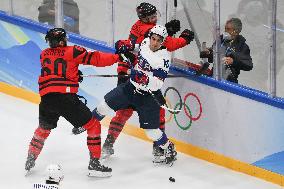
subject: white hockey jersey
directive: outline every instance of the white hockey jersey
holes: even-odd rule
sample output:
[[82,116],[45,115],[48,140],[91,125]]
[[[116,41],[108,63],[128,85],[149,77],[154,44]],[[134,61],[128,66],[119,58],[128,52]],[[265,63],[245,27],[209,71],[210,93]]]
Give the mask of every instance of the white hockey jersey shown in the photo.
[[164,84],[164,79],[166,78],[169,71],[170,63],[170,53],[165,49],[161,49],[154,52],[150,49],[149,44],[150,46],[150,40],[149,38],[145,38],[142,42],[140,46],[140,49],[138,53],[138,62],[134,68],[136,70],[141,71],[146,75],[148,76],[149,80],[149,82],[147,86],[140,84],[139,84],[132,80],[130,80],[133,85],[139,90],[148,91],[148,89],[152,91],[156,91],[162,88],[163,82]]
[[59,186],[55,184],[50,184],[40,183],[36,183],[32,186],[34,186],[34,189],[59,189]]

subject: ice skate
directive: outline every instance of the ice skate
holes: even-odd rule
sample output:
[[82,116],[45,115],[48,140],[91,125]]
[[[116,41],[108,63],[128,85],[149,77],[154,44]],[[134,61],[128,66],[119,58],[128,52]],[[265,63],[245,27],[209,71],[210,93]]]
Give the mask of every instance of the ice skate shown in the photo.
[[165,164],[170,165],[168,166],[172,166],[174,162],[175,161],[177,160],[176,155],[177,157],[177,152],[176,152],[174,144],[170,141],[169,140],[169,144],[168,146],[165,150]]
[[152,151],[153,156],[153,160],[152,160],[154,164],[158,164],[163,163],[165,162],[164,151],[161,147],[153,145],[153,153]]
[[107,135],[107,137],[104,144],[103,144],[101,156],[101,159],[105,159],[104,160],[109,158],[110,156],[114,154],[113,143],[114,145],[114,137],[111,135]]
[[29,175],[30,171],[35,165],[35,161],[36,159],[34,154],[28,154],[28,156],[25,164],[25,168],[26,172],[25,176]]
[[98,178],[110,177],[111,175],[112,169],[103,165],[102,166],[99,160],[100,159],[95,158],[92,159],[91,158],[89,164],[88,169],[89,171],[88,176],[91,177],[100,177]]
[[[154,157],[153,161],[154,165],[167,165],[172,166],[175,160],[178,160],[176,159],[177,153],[176,151],[173,143],[169,141],[168,147],[164,150],[160,147],[159,146],[160,150],[159,148],[159,153],[156,154],[159,155],[162,153],[164,153],[160,156],[154,156]],[[154,150],[153,153],[154,155]]]

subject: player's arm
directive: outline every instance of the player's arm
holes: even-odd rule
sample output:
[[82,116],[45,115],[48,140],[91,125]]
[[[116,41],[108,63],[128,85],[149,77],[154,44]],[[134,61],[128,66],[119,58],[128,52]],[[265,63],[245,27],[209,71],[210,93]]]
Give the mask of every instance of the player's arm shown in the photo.
[[97,67],[101,67],[110,66],[119,61],[119,55],[117,54],[105,53],[98,51],[88,51],[84,48],[79,46],[74,46],[73,51],[73,59],[79,64],[88,65],[92,65]]
[[162,68],[158,68],[158,69],[153,70],[153,76],[149,76],[149,84],[148,82],[147,86],[151,91],[156,91],[162,88],[164,81],[168,74],[168,70],[166,70]]
[[187,29],[185,29],[178,38],[173,37],[171,36],[167,36],[163,44],[167,49],[167,50],[171,52],[183,47],[189,44],[194,38],[194,32],[191,31]]
[[156,91],[162,88],[162,86],[166,77],[167,77],[169,68],[169,59],[164,59],[164,65],[161,67],[152,70],[153,75],[147,75],[143,72],[138,70],[132,69],[131,70],[131,79],[135,82],[143,86],[143,85],[145,86],[152,91]]

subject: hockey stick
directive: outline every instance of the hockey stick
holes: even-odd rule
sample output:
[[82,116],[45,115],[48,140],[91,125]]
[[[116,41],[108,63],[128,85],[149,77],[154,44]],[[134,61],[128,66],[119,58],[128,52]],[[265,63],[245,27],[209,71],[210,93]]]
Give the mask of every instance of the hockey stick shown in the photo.
[[169,108],[166,106],[161,104],[157,98],[155,96],[151,90],[147,87],[146,86],[145,84],[144,86],[151,95],[156,103],[162,108],[168,111],[173,114],[176,114],[180,112],[181,110],[182,109],[177,109],[179,110]]
[[[202,53],[200,52],[206,49],[206,42],[203,42],[202,45],[201,45],[198,35],[191,19],[191,17],[187,9],[186,10],[186,6],[184,2],[182,1],[181,1],[186,17],[189,25],[191,29],[194,33],[194,39],[196,43],[199,53]],[[206,67],[207,65],[207,60],[204,58],[203,57],[201,62],[203,66],[204,63]],[[207,66],[205,70],[208,68]],[[197,75],[199,74],[198,72]]]
[[[91,74],[89,75],[80,75],[83,77],[129,77],[132,75],[113,75],[109,74],[111,75],[105,74],[100,75],[102,74]],[[169,75],[167,77],[172,78],[185,77],[189,77],[186,75]]]

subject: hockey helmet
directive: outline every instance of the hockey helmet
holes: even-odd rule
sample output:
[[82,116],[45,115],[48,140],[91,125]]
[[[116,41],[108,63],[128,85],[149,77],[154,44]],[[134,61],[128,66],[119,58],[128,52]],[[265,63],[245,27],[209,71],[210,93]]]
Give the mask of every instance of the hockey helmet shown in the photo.
[[46,180],[47,180],[59,183],[59,182],[63,180],[64,176],[61,166],[57,164],[51,164],[47,166],[46,171]]
[[168,35],[166,27],[165,27],[161,25],[155,25],[150,31],[149,36],[153,35],[151,34],[156,34],[162,37],[163,39],[164,40]]
[[150,16],[156,13],[157,11],[156,7],[153,5],[149,3],[144,2],[142,3],[138,6],[137,7],[136,9],[137,15],[139,19],[144,18],[148,16]]
[[49,30],[48,30],[45,37],[46,42],[50,42],[49,43],[52,48],[58,47],[56,46],[59,46],[59,42],[61,41],[65,41],[65,40],[67,37],[66,31],[62,28],[53,28]]

